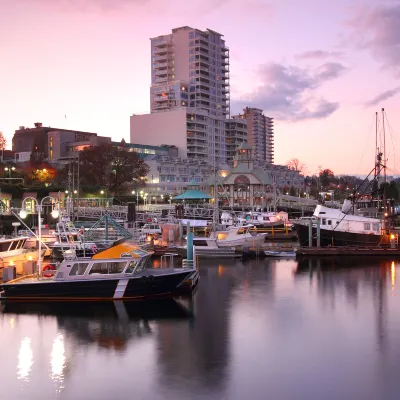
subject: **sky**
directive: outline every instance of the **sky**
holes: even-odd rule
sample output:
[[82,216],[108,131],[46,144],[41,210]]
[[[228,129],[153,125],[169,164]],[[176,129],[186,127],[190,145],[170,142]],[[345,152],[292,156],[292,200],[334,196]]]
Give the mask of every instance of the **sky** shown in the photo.
[[378,112],[378,147],[383,147],[383,125],[386,133],[386,155],[389,174],[399,174],[400,165],[396,165],[396,149],[400,120],[400,0],[176,0],[0,0],[0,129],[5,134],[10,148],[14,131],[21,125],[31,127],[36,121],[48,126],[86,131],[129,141],[129,115],[149,112],[150,62],[150,38],[170,33],[172,28],[186,25],[203,30],[208,28],[223,34],[230,51],[231,95],[231,114],[238,113],[245,105],[262,108],[267,116],[275,118],[275,164],[285,164],[294,157],[305,165],[308,175],[329,167],[335,174],[368,174],[373,167],[375,152],[375,113]]

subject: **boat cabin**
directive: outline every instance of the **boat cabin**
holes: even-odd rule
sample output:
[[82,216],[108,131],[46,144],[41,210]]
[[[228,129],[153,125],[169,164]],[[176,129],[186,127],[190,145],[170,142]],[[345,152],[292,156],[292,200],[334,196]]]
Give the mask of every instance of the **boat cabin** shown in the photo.
[[24,248],[26,242],[29,238],[30,237],[20,236],[22,237],[11,238],[5,239],[7,238],[1,238],[0,241],[0,254]]

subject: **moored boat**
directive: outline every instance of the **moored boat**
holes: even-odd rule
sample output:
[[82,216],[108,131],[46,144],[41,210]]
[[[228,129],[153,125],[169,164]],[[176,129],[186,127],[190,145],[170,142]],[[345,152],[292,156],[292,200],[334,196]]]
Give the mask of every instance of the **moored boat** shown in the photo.
[[12,300],[40,301],[59,300],[107,300],[130,299],[142,299],[163,296],[171,296],[184,281],[192,275],[195,269],[191,268],[146,269],[146,264],[153,253],[144,250],[138,246],[122,243],[97,254],[91,258],[86,259],[64,260],[55,271],[48,270],[39,272],[39,275],[24,276],[5,283],[1,287],[1,299]]

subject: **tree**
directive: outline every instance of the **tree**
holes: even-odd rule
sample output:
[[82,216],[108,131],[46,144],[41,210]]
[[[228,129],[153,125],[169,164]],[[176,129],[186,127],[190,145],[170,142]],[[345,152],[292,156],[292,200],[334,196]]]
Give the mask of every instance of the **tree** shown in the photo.
[[135,152],[129,151],[131,149],[125,147],[115,146],[111,144],[103,144],[103,145],[83,150],[80,154],[79,160],[81,183],[84,184],[98,185],[106,188],[110,191],[115,194],[125,186],[134,182],[141,182],[143,185],[143,178],[149,173],[149,167]]
[[41,186],[46,186],[51,184],[55,178],[57,174],[57,172],[55,169],[48,166],[46,166],[39,169],[31,167],[27,172],[28,181],[29,181],[33,184],[38,184]]
[[5,150],[7,142],[5,137],[2,131],[0,131],[0,150]]
[[332,181],[333,181],[335,177],[333,172],[329,169],[325,169],[321,171],[320,170],[319,176],[320,182],[320,186],[323,187],[327,188]]
[[306,168],[305,164],[301,162],[296,158],[292,158],[286,164],[289,169],[297,171],[302,174],[305,173]]

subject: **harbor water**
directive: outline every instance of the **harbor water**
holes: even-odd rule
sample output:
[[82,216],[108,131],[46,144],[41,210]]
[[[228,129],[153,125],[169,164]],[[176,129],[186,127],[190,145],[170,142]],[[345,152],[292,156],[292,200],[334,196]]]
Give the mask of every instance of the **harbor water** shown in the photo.
[[223,261],[213,260],[200,262],[200,283],[192,299],[180,298],[175,301],[98,303],[3,304],[0,313],[0,396],[1,400],[64,399],[78,400],[127,399],[173,400],[182,399],[269,399],[273,400],[300,399],[398,399],[400,391],[400,268],[398,259],[351,258],[331,259],[294,260],[272,259]]

